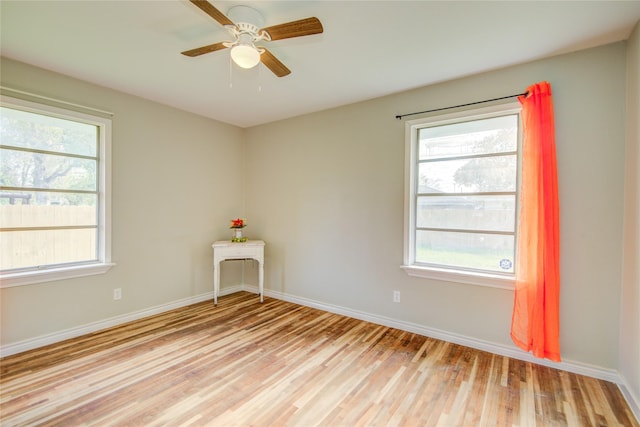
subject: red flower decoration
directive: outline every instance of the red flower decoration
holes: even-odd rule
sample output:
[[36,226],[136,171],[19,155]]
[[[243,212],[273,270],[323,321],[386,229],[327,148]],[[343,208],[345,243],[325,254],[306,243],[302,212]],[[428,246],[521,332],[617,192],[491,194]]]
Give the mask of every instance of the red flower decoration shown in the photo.
[[246,220],[241,218],[239,218],[231,220],[231,223],[230,228],[244,228],[246,225]]

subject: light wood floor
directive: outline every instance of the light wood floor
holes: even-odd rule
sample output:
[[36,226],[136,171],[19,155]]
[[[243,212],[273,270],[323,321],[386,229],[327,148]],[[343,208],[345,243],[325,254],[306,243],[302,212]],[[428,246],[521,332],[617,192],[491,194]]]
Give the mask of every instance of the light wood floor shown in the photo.
[[615,384],[496,355],[270,298],[260,305],[257,296],[243,292],[220,298],[218,308],[208,301],[71,340],[1,359],[1,425],[116,426],[396,426],[628,426],[639,427]]

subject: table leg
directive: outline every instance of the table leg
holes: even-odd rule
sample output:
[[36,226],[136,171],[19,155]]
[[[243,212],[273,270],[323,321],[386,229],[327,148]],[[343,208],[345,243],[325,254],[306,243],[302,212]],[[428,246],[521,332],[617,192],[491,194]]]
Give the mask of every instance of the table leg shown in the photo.
[[214,284],[213,288],[214,305],[217,305],[217,300],[219,292],[220,274],[220,268],[219,263],[214,263]]
[[264,289],[264,267],[263,262],[259,262],[259,286],[260,300],[261,304],[263,301]]

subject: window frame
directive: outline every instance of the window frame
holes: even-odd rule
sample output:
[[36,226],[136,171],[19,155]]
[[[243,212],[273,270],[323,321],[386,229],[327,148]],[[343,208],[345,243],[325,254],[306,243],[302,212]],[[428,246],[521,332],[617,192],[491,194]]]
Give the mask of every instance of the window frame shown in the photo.
[[518,134],[516,188],[516,218],[514,234],[514,251],[517,250],[517,221],[519,210],[521,163],[522,123],[520,114],[522,105],[516,101],[444,114],[435,114],[427,117],[406,121],[405,126],[405,166],[403,263],[401,267],[408,275],[421,278],[507,289],[514,289],[515,279],[515,271],[511,274],[505,274],[468,270],[463,268],[432,266],[421,264],[416,264],[415,257],[416,221],[416,193],[418,185],[418,132],[420,128],[442,125],[447,125],[507,115],[518,114]]
[[0,95],[0,104],[5,107],[32,113],[93,125],[98,128],[99,146],[97,164],[98,185],[97,230],[97,259],[93,261],[81,261],[68,263],[61,265],[34,266],[10,271],[0,272],[0,288],[10,287],[100,274],[104,274],[115,265],[111,260],[111,152],[112,122],[110,117],[104,117],[104,112],[72,104],[67,104],[72,108],[64,108],[68,105],[60,100],[61,107],[5,95]]

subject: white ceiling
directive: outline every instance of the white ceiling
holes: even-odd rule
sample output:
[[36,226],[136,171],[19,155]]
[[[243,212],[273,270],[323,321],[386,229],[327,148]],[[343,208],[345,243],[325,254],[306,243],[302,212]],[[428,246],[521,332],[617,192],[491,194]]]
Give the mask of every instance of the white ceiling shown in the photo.
[[626,39],[640,18],[640,1],[469,1],[210,1],[223,13],[236,4],[249,5],[263,13],[266,27],[316,15],[323,24],[324,34],[262,43],[293,72],[289,76],[278,78],[262,65],[249,71],[230,67],[228,49],[193,58],[180,55],[182,51],[229,39],[228,33],[215,21],[187,0],[143,1],[23,1],[1,0],[1,54],[8,57],[242,127],[247,127],[377,97],[388,94],[546,57]]

